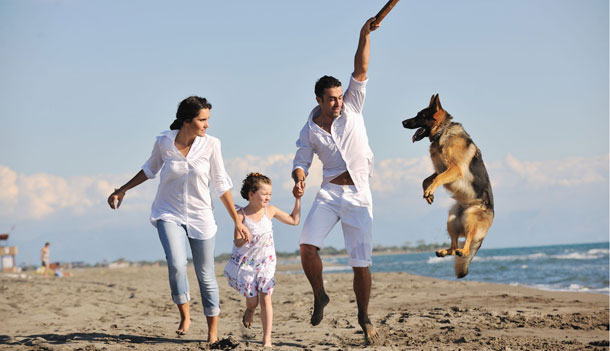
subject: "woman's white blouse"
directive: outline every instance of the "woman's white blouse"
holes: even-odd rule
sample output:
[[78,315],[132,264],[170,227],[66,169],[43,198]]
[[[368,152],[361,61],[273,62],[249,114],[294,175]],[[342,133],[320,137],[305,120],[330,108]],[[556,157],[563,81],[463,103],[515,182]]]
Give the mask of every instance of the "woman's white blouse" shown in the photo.
[[219,197],[232,187],[231,180],[226,172],[221,154],[221,145],[220,140],[212,136],[196,137],[186,157],[175,147],[174,143],[178,130],[165,131],[157,138],[150,157],[142,167],[143,171],[149,179],[155,178],[160,171],[160,181],[156,197],[152,205],[150,220],[155,227],[158,220],[163,220],[186,226],[188,237],[201,240],[209,239],[215,235],[217,228],[213,213],[213,208],[210,191],[212,186],[215,190]]

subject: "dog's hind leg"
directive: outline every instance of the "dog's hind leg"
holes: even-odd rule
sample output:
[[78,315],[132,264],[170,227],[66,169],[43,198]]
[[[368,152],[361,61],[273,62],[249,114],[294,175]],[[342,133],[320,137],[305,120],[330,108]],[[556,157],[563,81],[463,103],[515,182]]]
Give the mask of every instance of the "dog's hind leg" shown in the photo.
[[451,239],[451,246],[447,249],[443,249],[436,251],[436,257],[444,257],[447,255],[455,255],[458,248],[458,241],[459,237],[464,235],[464,227],[461,221],[461,212],[463,212],[463,208],[456,203],[450,210],[447,222],[447,230]]
[[456,251],[457,256],[455,260],[454,265],[455,274],[457,278],[464,278],[468,273],[469,265],[479,249],[493,221],[493,212],[487,209],[482,208],[478,207],[471,207],[464,212],[462,219],[463,220],[466,234],[466,239],[462,247]]
[[454,264],[454,268],[455,274],[458,279],[465,277],[468,273],[470,263],[479,249],[482,243],[482,239],[481,241],[473,241],[470,246],[469,254],[465,256],[459,256],[455,258]]
[[455,254],[459,256],[468,256],[473,242],[482,242],[491,226],[492,216],[490,217],[489,211],[478,206],[472,206],[465,210],[462,215],[461,222],[463,223],[465,238],[464,246],[456,250]]

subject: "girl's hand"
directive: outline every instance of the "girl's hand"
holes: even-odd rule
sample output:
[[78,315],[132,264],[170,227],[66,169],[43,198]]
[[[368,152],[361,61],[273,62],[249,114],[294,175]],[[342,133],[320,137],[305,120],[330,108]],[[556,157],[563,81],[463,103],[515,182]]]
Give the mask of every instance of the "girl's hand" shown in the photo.
[[299,198],[303,196],[304,195],[305,187],[306,185],[304,180],[300,180],[302,181],[295,182],[292,193],[295,198]]
[[[108,198],[108,202],[109,206],[113,209],[118,209],[120,206],[125,195],[125,191],[124,191],[120,189],[115,189],[115,190]],[[115,205],[116,202],[116,207]]]
[[248,242],[244,239],[234,239],[234,245],[239,248],[246,244]]

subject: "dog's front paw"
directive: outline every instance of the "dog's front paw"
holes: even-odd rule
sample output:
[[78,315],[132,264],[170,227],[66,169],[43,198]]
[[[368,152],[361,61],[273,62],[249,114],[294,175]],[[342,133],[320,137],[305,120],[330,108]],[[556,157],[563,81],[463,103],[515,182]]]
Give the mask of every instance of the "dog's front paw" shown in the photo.
[[435,252],[437,257],[445,257],[448,253],[448,251],[444,249],[440,250],[438,250]]
[[428,204],[432,204],[434,200],[434,196],[431,192],[430,194],[424,194],[424,196],[423,196],[425,200],[426,200]]

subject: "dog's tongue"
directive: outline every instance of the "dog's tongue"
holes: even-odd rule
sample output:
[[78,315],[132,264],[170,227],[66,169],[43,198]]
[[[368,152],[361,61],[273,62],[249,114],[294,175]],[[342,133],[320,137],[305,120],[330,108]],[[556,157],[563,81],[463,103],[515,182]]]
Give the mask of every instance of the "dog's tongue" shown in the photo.
[[413,143],[422,139],[423,139],[425,131],[425,128],[418,128],[412,137],[412,141]]

